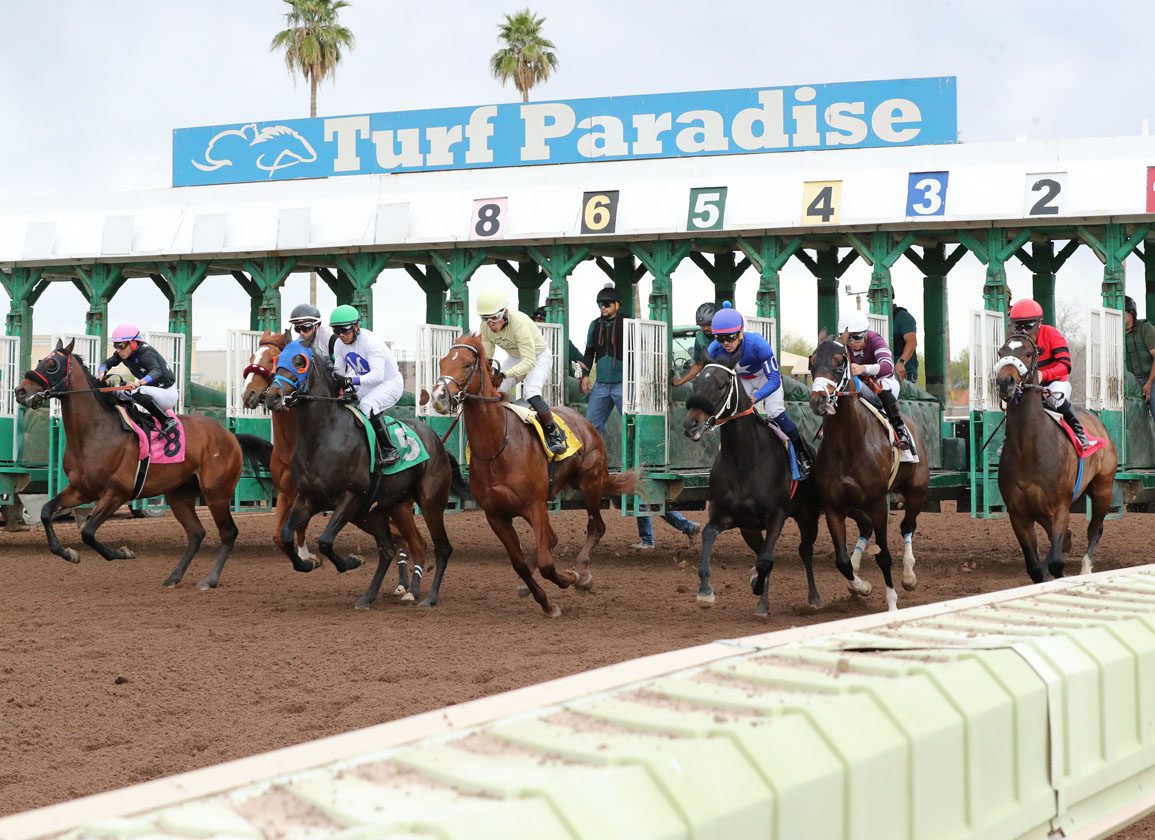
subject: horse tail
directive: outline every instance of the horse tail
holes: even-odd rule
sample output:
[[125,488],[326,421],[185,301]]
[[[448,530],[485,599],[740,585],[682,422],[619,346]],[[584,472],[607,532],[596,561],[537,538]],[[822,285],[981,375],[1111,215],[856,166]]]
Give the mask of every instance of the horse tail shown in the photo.
[[609,474],[603,489],[603,495],[633,495],[639,493],[637,486],[641,478],[641,472],[636,468],[622,472]]
[[269,469],[272,455],[273,445],[270,441],[257,435],[233,433],[241,447],[245,468],[256,477],[262,488],[268,491],[272,491],[272,485],[261,474]]
[[474,497],[467,481],[463,478],[458,461],[455,457],[446,453],[451,466],[452,477],[451,490],[452,494],[462,501],[474,501]]

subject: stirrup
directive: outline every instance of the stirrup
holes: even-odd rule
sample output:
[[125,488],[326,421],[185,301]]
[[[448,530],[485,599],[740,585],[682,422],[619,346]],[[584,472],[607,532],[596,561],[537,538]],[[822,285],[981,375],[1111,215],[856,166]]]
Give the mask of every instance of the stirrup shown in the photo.
[[175,433],[178,428],[178,421],[174,418],[165,416],[167,417],[159,424],[159,430],[162,435],[169,435]]
[[556,455],[564,454],[568,447],[568,443],[564,432],[555,424],[552,431],[546,433],[546,445],[550,452]]

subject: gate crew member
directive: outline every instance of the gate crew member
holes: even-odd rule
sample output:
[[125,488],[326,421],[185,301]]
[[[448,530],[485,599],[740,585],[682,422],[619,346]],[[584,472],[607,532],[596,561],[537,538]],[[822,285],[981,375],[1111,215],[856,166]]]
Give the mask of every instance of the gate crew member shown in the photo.
[[712,318],[711,329],[714,339],[708,350],[711,361],[725,356],[737,356],[737,361],[733,369],[738,375],[746,393],[759,408],[764,419],[775,424],[790,440],[795,450],[800,478],[805,479],[810,473],[812,465],[798,428],[786,412],[781,376],[775,354],[769,342],[758,333],[744,334],[744,318],[727,300]]
[[511,310],[508,305],[508,293],[498,288],[491,288],[480,293],[475,309],[481,320],[481,336],[484,350],[490,358],[498,345],[509,354],[509,370],[494,375],[494,382],[502,393],[508,393],[517,382],[523,381],[523,396],[537,414],[546,438],[547,449],[555,455],[563,454],[568,446],[565,434],[554,421],[550,407],[542,397],[543,386],[548,382],[552,366],[552,354],[543,333],[529,316],[518,310]]
[[179,398],[175,375],[166,361],[155,348],[143,341],[139,328],[135,325],[126,323],[115,327],[111,335],[114,351],[98,368],[97,377],[103,381],[109,369],[123,363],[137,379],[128,385],[129,390],[119,393],[122,399],[134,401],[148,411],[158,422],[161,434],[168,435],[177,429],[177,420],[165,413],[177,405]]
[[391,350],[381,339],[359,325],[360,315],[353,305],[345,304],[337,307],[329,317],[333,334],[337,336],[333,366],[334,382],[338,388],[348,391],[356,390],[358,406],[369,418],[378,440],[376,468],[381,469],[397,463],[401,456],[388,435],[386,411],[396,405],[403,393],[404,381]]
[[676,388],[694,379],[704,366],[710,362],[709,353],[709,347],[713,340],[711,329],[712,319],[719,308],[712,302],[705,302],[698,307],[695,318],[699,330],[695,337],[692,364],[681,377],[674,378],[671,384]]
[[1061,414],[1084,448],[1098,444],[1098,439],[1088,438],[1070,400],[1071,388],[1068,377],[1073,369],[1067,340],[1056,328],[1042,324],[1043,310],[1040,304],[1032,299],[1025,299],[1014,303],[1010,311],[1010,318],[1014,331],[1027,335],[1036,343],[1038,354],[1038,369],[1047,407]]
[[[898,437],[898,447],[918,457],[913,439],[899,410],[898,401],[900,382],[895,376],[893,357],[884,337],[869,328],[869,322],[866,314],[856,309],[842,315],[838,327],[842,341],[850,352],[851,374],[855,376],[865,375],[873,378],[882,387],[878,396],[882,403],[888,418]],[[860,390],[866,394],[866,386],[860,385]]]

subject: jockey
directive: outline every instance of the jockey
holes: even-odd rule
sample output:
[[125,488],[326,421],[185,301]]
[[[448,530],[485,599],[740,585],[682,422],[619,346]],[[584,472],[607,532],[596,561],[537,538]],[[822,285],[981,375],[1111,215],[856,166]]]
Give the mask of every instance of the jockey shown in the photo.
[[321,349],[328,354],[332,333],[323,323],[320,311],[310,303],[301,303],[294,307],[290,314],[289,323],[298,340],[306,341],[312,338],[312,346],[315,352]]
[[378,447],[376,468],[381,469],[397,463],[401,456],[388,434],[386,411],[396,405],[404,392],[404,381],[390,348],[370,331],[359,327],[360,315],[356,308],[347,303],[335,308],[330,317],[330,324],[333,334],[337,336],[333,366],[334,384],[349,394],[356,388],[357,404],[368,417],[377,437]]
[[744,335],[744,317],[727,302],[713,316],[710,327],[714,338],[707,351],[711,361],[716,360],[725,355],[738,356],[733,369],[737,373],[745,391],[762,413],[764,421],[774,423],[789,438],[795,450],[800,478],[805,479],[810,473],[812,465],[798,428],[786,412],[780,371],[775,354],[770,344],[759,334]]
[[174,374],[166,361],[155,348],[143,341],[140,330],[136,325],[125,323],[115,327],[111,335],[114,351],[98,368],[97,377],[103,381],[109,369],[123,363],[132,373],[136,379],[123,394],[123,399],[132,400],[147,410],[158,422],[161,433],[167,436],[177,428],[177,420],[166,413],[179,402],[179,392]]
[[493,379],[501,393],[508,393],[516,382],[524,381],[523,396],[537,414],[546,438],[547,449],[555,455],[563,454],[568,446],[565,433],[554,421],[551,409],[541,396],[543,387],[548,380],[552,366],[552,354],[542,332],[528,315],[518,310],[508,308],[508,293],[495,287],[479,293],[475,309],[482,321],[480,332],[485,352],[491,359],[497,345],[509,354],[509,370],[495,374]]
[[1068,379],[1072,366],[1067,340],[1056,328],[1042,324],[1043,312],[1041,305],[1033,299],[1023,299],[1013,304],[1009,315],[1014,331],[1029,336],[1037,345],[1040,383],[1044,388],[1044,400],[1047,406],[1062,415],[1084,449],[1097,444],[1098,440],[1087,436],[1070,399],[1071,387]]
[[[894,373],[893,356],[884,337],[869,329],[869,322],[866,314],[857,310],[852,310],[841,317],[838,328],[842,341],[850,352],[850,373],[855,376],[865,375],[873,378],[881,388],[878,396],[882,403],[888,418],[898,438],[897,447],[918,457],[913,438],[899,410],[898,401],[900,384]],[[865,386],[860,384],[859,389],[865,394]]]

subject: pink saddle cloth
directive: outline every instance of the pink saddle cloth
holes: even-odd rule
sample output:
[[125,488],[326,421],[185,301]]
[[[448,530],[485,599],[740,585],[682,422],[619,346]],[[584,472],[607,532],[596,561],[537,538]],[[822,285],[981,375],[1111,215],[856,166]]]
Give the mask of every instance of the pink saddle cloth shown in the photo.
[[179,417],[170,410],[167,414],[177,419],[177,430],[167,436],[161,434],[157,427],[148,432],[140,426],[125,406],[116,406],[125,424],[134,431],[138,439],[140,460],[151,459],[152,464],[180,463],[184,461],[186,452],[185,441],[185,429]]
[[1066,422],[1060,418],[1059,421],[1060,428],[1064,431],[1074,448],[1079,458],[1085,458],[1106,447],[1107,440],[1100,438],[1092,439],[1088,431],[1088,436],[1092,441],[1091,445],[1084,449],[1079,442],[1074,432]]

